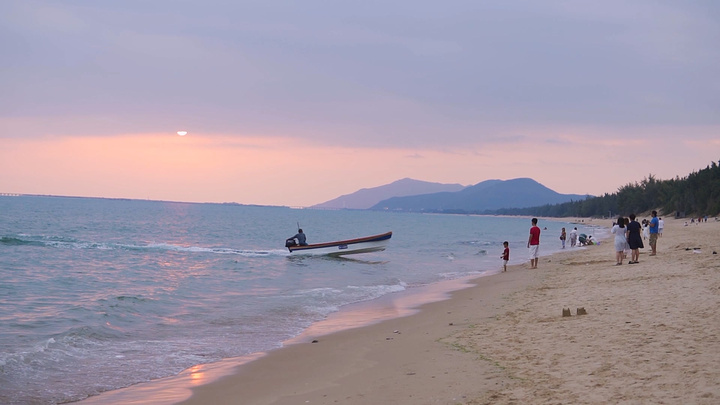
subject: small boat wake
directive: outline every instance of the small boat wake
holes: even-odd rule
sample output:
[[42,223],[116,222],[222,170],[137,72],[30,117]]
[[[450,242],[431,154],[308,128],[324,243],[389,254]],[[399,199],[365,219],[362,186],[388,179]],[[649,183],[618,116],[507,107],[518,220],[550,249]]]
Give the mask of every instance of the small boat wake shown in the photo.
[[178,252],[235,255],[246,257],[288,256],[291,254],[283,249],[273,249],[261,250],[218,247],[187,246],[168,243],[132,243],[106,242],[86,241],[68,237],[59,236],[35,235],[17,234],[19,235],[4,236],[0,237],[0,246],[30,246],[61,249],[92,250],[116,250],[170,252]]

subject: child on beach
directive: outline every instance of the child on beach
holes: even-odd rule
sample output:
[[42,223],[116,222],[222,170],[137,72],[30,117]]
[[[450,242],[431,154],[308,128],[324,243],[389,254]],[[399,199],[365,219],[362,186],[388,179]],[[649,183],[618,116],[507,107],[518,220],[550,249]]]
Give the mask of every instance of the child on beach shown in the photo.
[[507,272],[507,264],[509,260],[509,255],[510,253],[508,240],[503,242],[504,249],[503,254],[502,253],[501,257],[503,260],[503,272]]
[[560,239],[562,243],[562,249],[566,248],[565,247],[566,237],[567,237],[566,233],[566,229],[563,227],[561,232]]

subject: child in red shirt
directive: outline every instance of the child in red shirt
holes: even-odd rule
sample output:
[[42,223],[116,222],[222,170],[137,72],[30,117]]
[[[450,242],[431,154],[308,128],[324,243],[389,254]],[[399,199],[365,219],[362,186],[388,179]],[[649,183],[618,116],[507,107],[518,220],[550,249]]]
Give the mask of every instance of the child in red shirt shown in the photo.
[[503,254],[500,256],[503,260],[503,272],[507,271],[507,264],[509,260],[509,253],[510,255],[509,245],[508,241],[504,241],[506,242],[503,242],[504,249]]

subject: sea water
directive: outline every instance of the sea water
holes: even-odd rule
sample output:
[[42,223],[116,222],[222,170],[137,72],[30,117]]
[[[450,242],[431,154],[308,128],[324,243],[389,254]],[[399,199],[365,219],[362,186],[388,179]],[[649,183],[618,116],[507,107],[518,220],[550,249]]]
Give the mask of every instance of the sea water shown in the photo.
[[[481,216],[433,215],[347,210],[334,211],[223,204],[200,204],[131,200],[26,196],[0,196],[0,404],[49,404],[75,401],[107,391],[177,374],[191,366],[274,349],[345,305],[373,300],[382,296],[449,279],[496,273],[501,268],[502,241],[510,241],[511,264],[525,262],[529,218]],[[298,225],[304,229],[310,243],[347,239],[394,231],[387,250],[343,258],[296,256],[284,249],[284,240],[295,234]],[[599,230],[561,222],[541,221],[543,255],[560,250],[559,228],[577,226],[581,232],[593,234]]]

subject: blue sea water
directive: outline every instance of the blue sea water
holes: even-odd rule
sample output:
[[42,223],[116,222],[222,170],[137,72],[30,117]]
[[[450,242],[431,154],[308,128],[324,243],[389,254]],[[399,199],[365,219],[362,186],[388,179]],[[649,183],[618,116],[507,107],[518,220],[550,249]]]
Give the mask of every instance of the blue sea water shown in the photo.
[[[0,404],[52,404],[79,400],[106,391],[177,374],[191,366],[273,349],[344,306],[440,281],[498,272],[503,240],[510,241],[511,264],[525,262],[529,219],[485,216],[432,215],[346,210],[332,211],[223,204],[197,204],[153,201],[27,196],[12,197],[0,196]],[[295,233],[298,222],[308,235],[309,243],[346,239],[394,231],[386,251],[340,258],[291,256],[284,247],[284,240]],[[570,223],[543,221],[542,255],[560,250],[560,228]],[[581,232],[593,234],[596,230],[574,224]]]

